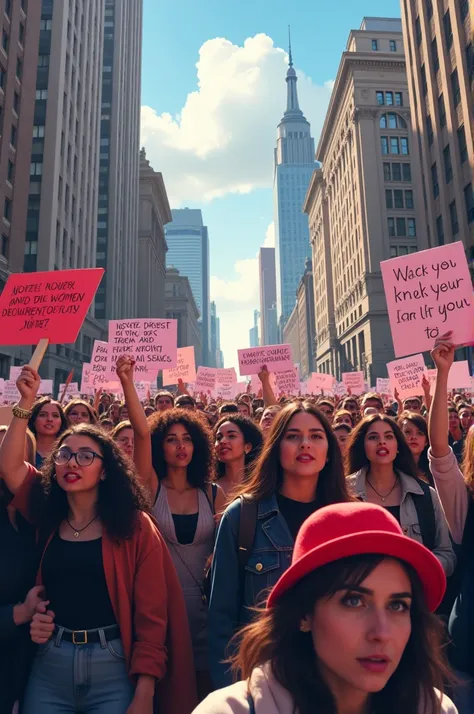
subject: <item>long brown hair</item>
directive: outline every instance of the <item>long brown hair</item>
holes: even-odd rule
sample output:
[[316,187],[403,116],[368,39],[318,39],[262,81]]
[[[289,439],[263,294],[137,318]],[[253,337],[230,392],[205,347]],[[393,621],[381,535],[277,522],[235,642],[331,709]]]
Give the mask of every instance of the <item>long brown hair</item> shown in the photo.
[[280,461],[280,445],[283,438],[293,417],[300,413],[307,413],[317,418],[320,422],[326,434],[328,445],[327,462],[319,474],[317,490],[317,496],[322,506],[351,500],[344,475],[341,452],[339,445],[331,427],[325,416],[311,403],[307,401],[298,401],[286,405],[276,417],[269,431],[261,452],[254,464],[246,484],[243,484],[240,491],[237,495],[245,494],[248,498],[256,500],[267,498],[279,490],[283,481],[283,472]]
[[379,421],[383,422],[392,428],[398,445],[398,450],[393,465],[395,471],[402,472],[416,479],[417,473],[415,461],[404,436],[400,428],[394,419],[384,414],[372,414],[362,419],[352,432],[349,441],[346,454],[346,473],[350,475],[364,468],[368,468],[370,463],[366,455],[365,446],[365,438],[370,426]]
[[81,406],[85,407],[89,414],[90,420],[89,424],[97,424],[98,420],[97,414],[95,410],[86,400],[82,399],[72,399],[64,408],[64,412],[69,422],[69,414],[75,406]]
[[462,465],[461,469],[470,493],[474,499],[474,426],[471,426],[469,429],[465,438]]
[[422,415],[415,412],[403,411],[398,420],[398,424],[402,430],[404,421],[409,421],[421,432],[422,432],[426,439],[426,445],[420,456],[418,463],[418,468],[428,479],[428,481],[432,482],[432,478],[430,473],[430,469],[428,455],[429,445],[430,447],[428,427],[426,419]]
[[[315,570],[300,581],[280,598],[271,609],[261,611],[256,620],[242,630],[237,637],[240,643],[237,653],[232,660],[234,671],[247,680],[255,668],[270,663],[275,678],[292,696],[297,714],[313,714],[316,702],[318,714],[337,714],[335,698],[320,669],[311,634],[300,632],[301,619],[314,612],[315,604],[323,598],[330,597],[340,590],[348,590],[348,585],[359,586],[383,560],[386,556],[369,554],[353,556],[330,563]],[[412,567],[400,561],[410,580],[412,588],[411,621],[411,634],[398,667],[382,691],[372,694],[373,713],[378,714],[417,714],[421,701],[429,704],[427,711],[440,712],[440,704],[434,688],[443,691],[445,679],[449,680],[449,671],[443,659],[441,645],[443,628],[436,616],[429,612],[419,577]]]

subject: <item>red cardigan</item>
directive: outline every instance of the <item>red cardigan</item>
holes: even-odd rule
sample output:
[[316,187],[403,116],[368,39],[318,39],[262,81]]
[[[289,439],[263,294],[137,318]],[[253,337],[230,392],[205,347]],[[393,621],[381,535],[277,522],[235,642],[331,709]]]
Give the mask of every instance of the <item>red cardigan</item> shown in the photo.
[[[102,539],[102,551],[105,575],[110,598],[120,631],[130,678],[142,674],[157,678],[157,695],[160,714],[190,714],[197,705],[195,674],[190,633],[183,593],[169,551],[152,518],[140,511],[137,526],[131,538],[119,541],[108,536],[104,528]],[[31,486],[41,473],[30,464],[28,474],[11,504],[27,518],[29,513]],[[41,584],[41,563],[37,577],[37,584]],[[55,533],[51,533],[46,544],[46,548]]]

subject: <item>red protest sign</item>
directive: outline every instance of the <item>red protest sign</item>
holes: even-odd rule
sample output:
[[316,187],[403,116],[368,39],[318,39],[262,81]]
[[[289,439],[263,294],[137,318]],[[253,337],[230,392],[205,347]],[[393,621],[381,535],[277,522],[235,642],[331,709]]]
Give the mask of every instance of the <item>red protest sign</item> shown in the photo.
[[74,344],[104,272],[102,268],[93,269],[72,270],[11,274],[0,296],[1,343],[7,345],[34,344],[45,338],[51,343]]

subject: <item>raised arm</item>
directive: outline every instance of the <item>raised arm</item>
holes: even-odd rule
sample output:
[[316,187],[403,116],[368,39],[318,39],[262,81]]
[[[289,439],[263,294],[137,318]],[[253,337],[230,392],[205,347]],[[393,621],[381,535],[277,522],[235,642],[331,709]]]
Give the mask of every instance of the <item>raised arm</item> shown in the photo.
[[422,379],[422,383],[421,385],[423,390],[424,396],[424,400],[427,411],[429,414],[432,402],[432,397],[430,391],[430,383],[425,374],[424,374]]
[[13,416],[0,448],[0,476],[4,481],[8,489],[12,494],[16,493],[27,476],[28,466],[25,462],[25,445],[29,416],[33,407],[41,381],[38,373],[29,366],[25,366],[17,380],[17,387],[20,393],[20,398],[15,410],[18,414]]
[[143,484],[149,491],[153,499],[155,498],[158,481],[152,465],[152,456],[151,439],[148,421],[136,390],[134,382],[134,360],[129,356],[123,355],[118,359],[116,367],[117,375],[121,383],[130,421],[134,432],[134,464]]
[[277,400],[270,383],[270,374],[266,366],[263,366],[258,376],[262,384],[262,388],[264,404],[264,407],[266,407],[279,404]]
[[434,396],[432,402],[429,417],[429,437],[431,450],[431,454],[435,457],[442,457],[447,455],[450,449],[448,438],[449,429],[447,396],[448,394],[448,381],[449,371],[453,363],[455,349],[454,345],[450,342],[451,333],[450,331],[436,340],[434,348],[431,355],[437,369],[437,373]]

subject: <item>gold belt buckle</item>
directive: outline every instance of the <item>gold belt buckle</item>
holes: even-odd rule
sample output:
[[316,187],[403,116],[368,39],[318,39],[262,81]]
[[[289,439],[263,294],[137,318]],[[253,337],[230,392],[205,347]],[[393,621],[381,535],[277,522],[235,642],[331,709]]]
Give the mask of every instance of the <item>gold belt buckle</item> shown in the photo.
[[[84,631],[73,631],[72,634],[72,642],[76,645],[80,645],[87,644],[88,642],[87,631],[83,630]],[[78,635],[83,635],[83,640],[81,641],[77,641],[76,636]]]

